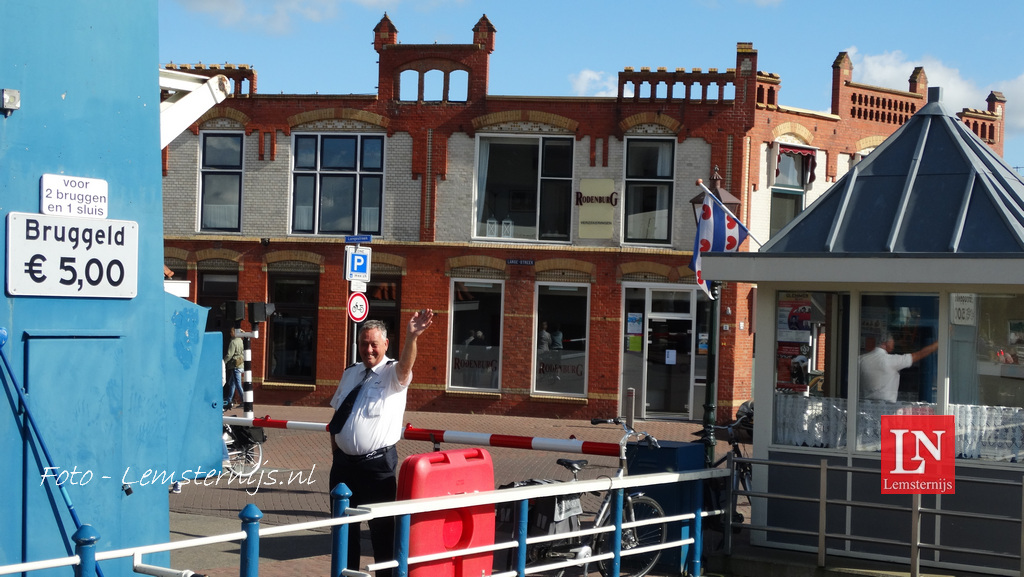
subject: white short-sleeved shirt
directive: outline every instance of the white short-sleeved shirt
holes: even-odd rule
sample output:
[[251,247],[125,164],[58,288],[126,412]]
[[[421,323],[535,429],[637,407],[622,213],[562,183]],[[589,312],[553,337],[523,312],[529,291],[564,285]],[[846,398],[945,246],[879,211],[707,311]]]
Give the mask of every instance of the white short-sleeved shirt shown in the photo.
[[[397,363],[386,357],[379,364],[373,367],[373,375],[366,382],[357,397],[350,416],[341,431],[335,435],[336,442],[343,452],[349,455],[362,455],[397,443],[401,438],[408,386],[412,377],[411,372],[404,383],[398,381],[396,370]],[[336,410],[351,390],[364,380],[366,365],[359,363],[345,370],[330,404]]]
[[913,358],[911,354],[891,354],[881,347],[877,347],[861,356],[859,360],[860,372],[860,383],[861,399],[884,400],[893,402],[897,400],[900,376],[899,371],[910,367],[913,363]]

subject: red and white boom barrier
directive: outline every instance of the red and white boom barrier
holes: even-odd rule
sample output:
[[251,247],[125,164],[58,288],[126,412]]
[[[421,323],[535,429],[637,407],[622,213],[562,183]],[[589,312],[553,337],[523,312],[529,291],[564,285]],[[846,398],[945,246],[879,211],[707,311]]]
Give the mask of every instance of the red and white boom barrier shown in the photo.
[[[621,449],[617,443],[597,442],[590,442],[573,439],[559,439],[478,433],[416,428],[408,424],[403,433],[403,439],[440,443],[524,449],[618,457]],[[327,432],[327,423],[276,420],[267,416],[261,418],[223,417],[223,422],[230,425]]]

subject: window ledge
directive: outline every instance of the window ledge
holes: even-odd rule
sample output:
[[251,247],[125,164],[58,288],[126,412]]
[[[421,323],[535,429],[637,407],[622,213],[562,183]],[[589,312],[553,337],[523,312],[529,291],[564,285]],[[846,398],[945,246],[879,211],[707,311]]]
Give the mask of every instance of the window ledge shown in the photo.
[[289,383],[279,382],[277,383],[264,381],[261,385],[261,389],[274,390],[291,390],[314,391],[317,386],[313,384],[297,383]]
[[589,404],[589,399],[585,397],[572,397],[553,395],[548,395],[535,393],[531,393],[530,398],[532,400],[552,402],[566,404],[572,404],[585,405]]
[[461,390],[452,390],[450,389],[445,391],[445,396],[448,396],[460,398],[488,398],[497,400],[501,398],[501,392],[483,391]]

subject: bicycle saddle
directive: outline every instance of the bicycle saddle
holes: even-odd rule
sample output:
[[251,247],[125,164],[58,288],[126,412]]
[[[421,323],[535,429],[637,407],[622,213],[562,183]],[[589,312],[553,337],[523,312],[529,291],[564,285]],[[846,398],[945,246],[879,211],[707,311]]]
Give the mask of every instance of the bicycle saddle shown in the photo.
[[556,461],[557,464],[562,466],[574,473],[575,473],[587,466],[589,461],[587,460],[575,460],[569,459],[561,458]]

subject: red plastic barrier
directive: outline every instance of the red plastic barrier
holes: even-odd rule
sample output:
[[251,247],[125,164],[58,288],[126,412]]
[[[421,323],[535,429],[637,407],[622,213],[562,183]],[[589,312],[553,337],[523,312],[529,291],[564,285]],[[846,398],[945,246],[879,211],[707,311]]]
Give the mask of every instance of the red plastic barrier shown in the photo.
[[[488,452],[480,447],[412,455],[400,467],[398,483],[398,499],[425,498],[494,490],[493,463]],[[493,504],[450,510],[416,514],[411,517],[409,551],[410,557],[490,544],[494,544],[495,512]],[[409,577],[478,577],[492,572],[492,552],[441,560],[410,566]]]

